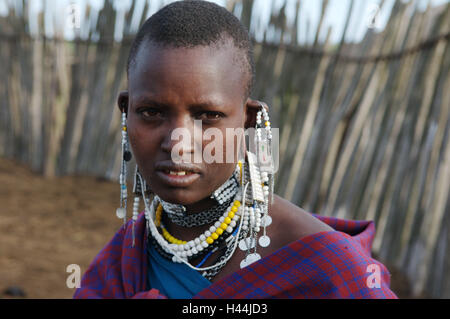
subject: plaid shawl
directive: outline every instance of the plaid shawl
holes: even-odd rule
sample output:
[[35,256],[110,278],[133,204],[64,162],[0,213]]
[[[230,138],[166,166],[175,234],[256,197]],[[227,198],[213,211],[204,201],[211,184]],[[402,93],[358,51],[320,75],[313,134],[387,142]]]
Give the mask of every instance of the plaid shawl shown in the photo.
[[[336,230],[317,233],[303,238],[291,243],[272,254],[214,283],[197,294],[194,298],[364,298],[398,298],[389,288],[390,275],[385,266],[371,257],[371,247],[375,231],[374,223],[367,221],[353,221],[313,215]],[[95,258],[82,278],[81,287],[76,290],[73,298],[167,298],[154,288],[146,292],[147,269],[147,235],[145,227],[146,221],[142,212],[135,224],[136,237],[135,246],[132,248],[132,222],[130,221],[118,231],[112,239]],[[368,284],[376,269],[380,286],[369,288]]]

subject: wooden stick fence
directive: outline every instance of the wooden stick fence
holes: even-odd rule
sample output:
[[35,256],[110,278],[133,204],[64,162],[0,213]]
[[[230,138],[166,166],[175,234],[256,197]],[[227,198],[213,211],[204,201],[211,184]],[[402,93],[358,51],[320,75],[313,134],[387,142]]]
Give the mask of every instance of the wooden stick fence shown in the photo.
[[[344,218],[374,220],[378,228],[373,250],[382,260],[397,266],[409,276],[416,296],[423,294],[435,297],[450,297],[450,260],[450,202],[448,198],[450,187],[450,4],[419,11],[415,2],[396,2],[387,25],[379,34],[370,29],[360,43],[346,43],[345,38],[354,15],[352,2],[348,11],[341,40],[336,46],[331,43],[332,28],[327,29],[324,42],[319,40],[330,1],[323,0],[321,8],[321,15],[311,44],[298,45],[297,37],[298,9],[302,9],[301,2],[297,2],[297,14],[294,25],[287,25],[284,9],[272,13],[270,25],[278,36],[271,40],[266,32],[263,43],[255,43],[255,56],[257,76],[253,97],[267,102],[272,108],[271,113],[274,127],[280,127],[280,167],[276,192],[311,212]],[[41,33],[30,37],[28,19],[11,8],[8,16],[0,18],[0,104],[0,156],[13,158],[30,165],[33,169],[46,175],[89,174],[117,179],[120,161],[119,113],[115,105],[118,92],[126,88],[126,60],[133,35],[130,28],[131,20],[137,16],[142,24],[148,14],[148,1],[143,9],[133,4],[125,15],[125,25],[122,42],[113,41],[113,32],[117,14],[111,2],[106,0],[95,27],[90,26],[86,38],[66,42],[59,31],[51,38]],[[230,1],[226,7],[232,11],[238,6],[242,7],[241,20],[249,27],[254,4],[252,0]],[[43,30],[44,17],[39,15],[39,30]],[[82,14],[88,19],[92,13],[89,7]],[[28,2],[23,1],[23,13],[28,11]]]

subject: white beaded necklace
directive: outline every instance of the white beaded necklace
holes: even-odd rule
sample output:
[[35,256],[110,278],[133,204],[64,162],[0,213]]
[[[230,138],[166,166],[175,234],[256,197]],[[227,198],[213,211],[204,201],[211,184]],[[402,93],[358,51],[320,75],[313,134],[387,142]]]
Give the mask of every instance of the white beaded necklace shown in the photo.
[[[199,271],[206,271],[217,267],[228,262],[228,261],[233,255],[237,247],[238,240],[235,241],[232,252],[227,258],[213,265],[206,267],[196,267],[191,265],[187,260],[188,254],[197,251],[201,251],[210,244],[201,239],[215,227],[214,232],[217,228],[217,223],[204,233],[195,239],[190,241],[188,244],[182,245],[181,250],[177,245],[169,244],[159,232],[154,222],[156,211],[156,206],[158,202],[157,195],[152,201],[149,208],[148,205],[148,201],[144,191],[142,191],[145,207],[145,217],[147,221],[147,228],[159,245],[167,252],[173,255],[173,262],[185,263],[189,268]],[[240,217],[244,212],[246,192],[249,183],[247,183],[243,192],[242,204],[239,208],[235,215],[236,219],[232,220],[237,223]],[[240,218],[240,222],[238,232],[236,238],[239,238],[242,228],[243,218]],[[234,200],[238,200],[242,197],[239,191]],[[143,183],[141,175],[139,177]]]
[[[223,225],[225,218],[227,218],[230,210],[234,204],[231,204],[227,210],[223,214],[216,223],[198,237],[184,244],[169,244],[164,239],[164,245],[161,247],[167,252],[171,252],[166,248],[171,247],[175,251],[179,253],[178,256],[185,259],[192,256],[197,254],[205,249],[210,245],[207,241],[207,238],[211,236],[214,233]],[[223,231],[231,234],[236,226],[239,219],[241,215],[241,211],[239,208],[228,225]],[[160,203],[160,199],[156,195],[154,201],[158,204]],[[174,255],[173,261],[177,263],[177,259]],[[152,231],[153,237],[155,235]]]

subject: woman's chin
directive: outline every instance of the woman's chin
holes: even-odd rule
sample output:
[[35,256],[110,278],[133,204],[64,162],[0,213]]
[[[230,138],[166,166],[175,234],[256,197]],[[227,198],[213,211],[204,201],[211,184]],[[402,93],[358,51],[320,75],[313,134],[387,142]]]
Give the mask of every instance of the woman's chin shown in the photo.
[[196,203],[202,199],[202,197],[195,194],[191,191],[185,189],[175,188],[176,189],[166,190],[155,190],[154,193],[163,200],[170,203],[174,204],[178,204],[186,206],[191,205]]

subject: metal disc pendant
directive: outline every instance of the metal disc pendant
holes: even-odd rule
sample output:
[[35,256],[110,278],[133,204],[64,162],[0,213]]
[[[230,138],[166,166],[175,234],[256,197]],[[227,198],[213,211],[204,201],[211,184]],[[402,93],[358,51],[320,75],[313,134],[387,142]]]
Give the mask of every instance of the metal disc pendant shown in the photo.
[[270,225],[272,223],[272,219],[269,215],[265,215],[261,220],[261,224],[262,226],[266,226],[266,227]]
[[126,214],[126,209],[121,207],[119,208],[117,208],[116,211],[116,216],[120,219],[121,219],[125,218]]
[[246,267],[248,264],[247,260],[246,259],[245,257],[241,262],[240,264],[240,268],[242,269]]
[[247,265],[248,265],[257,261],[262,258],[261,257],[258,253],[251,253],[253,254],[249,254],[246,259],[247,261]]
[[256,245],[256,241],[254,238],[248,237],[243,239],[239,242],[239,248],[243,251],[245,251],[254,248]]
[[270,238],[268,236],[264,235],[259,238],[259,245],[262,247],[268,247],[270,244]]

